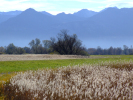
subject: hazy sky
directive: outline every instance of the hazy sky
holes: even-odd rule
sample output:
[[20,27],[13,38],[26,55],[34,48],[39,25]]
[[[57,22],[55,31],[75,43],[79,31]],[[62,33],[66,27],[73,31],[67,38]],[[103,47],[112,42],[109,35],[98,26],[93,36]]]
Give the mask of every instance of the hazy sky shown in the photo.
[[62,12],[69,13],[73,13],[78,11],[82,9],[86,9],[95,11],[99,11],[107,7],[113,7],[115,6],[119,8],[128,7],[128,8],[133,7],[133,0],[0,0],[0,11],[6,11],[4,12],[8,11],[21,10],[23,11],[29,8],[33,8],[38,11],[46,11],[50,13],[55,14]]

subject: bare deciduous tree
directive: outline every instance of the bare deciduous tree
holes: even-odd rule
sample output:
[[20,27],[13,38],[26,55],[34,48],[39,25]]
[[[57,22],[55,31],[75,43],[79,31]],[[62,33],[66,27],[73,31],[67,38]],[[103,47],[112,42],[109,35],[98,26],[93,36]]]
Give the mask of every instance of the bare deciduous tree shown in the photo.
[[70,55],[74,54],[78,55],[82,55],[84,51],[84,48],[82,46],[82,42],[78,39],[76,34],[70,35],[66,34],[68,33],[68,30],[61,30],[61,32],[62,33],[58,34],[57,38],[57,42],[55,38],[51,38],[52,44],[53,45],[51,45],[54,51],[56,51],[61,54],[72,54]]

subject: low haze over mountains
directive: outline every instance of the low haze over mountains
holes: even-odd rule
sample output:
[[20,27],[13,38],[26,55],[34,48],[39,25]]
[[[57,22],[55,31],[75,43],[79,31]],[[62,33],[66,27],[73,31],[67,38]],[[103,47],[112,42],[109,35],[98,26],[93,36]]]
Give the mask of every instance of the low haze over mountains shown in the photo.
[[132,40],[133,34],[133,8],[125,8],[119,9],[115,7],[110,7],[112,8],[107,8],[99,12],[90,11],[86,9],[83,9],[73,14],[69,14],[61,13],[57,15],[52,15],[44,11],[42,12],[38,12],[31,8],[28,9],[22,12],[22,11],[1,12],[0,13],[0,46],[6,46],[10,43],[14,43],[15,45],[25,47],[23,46],[28,46],[28,43],[33,39],[38,38],[42,40],[50,39],[50,37],[54,37],[61,31],[59,30],[65,29],[69,30],[69,34],[77,34],[78,38],[84,42],[82,42],[87,48],[101,46],[102,48],[106,48],[111,46],[116,47],[121,47],[125,45],[129,46],[133,44],[133,38]]

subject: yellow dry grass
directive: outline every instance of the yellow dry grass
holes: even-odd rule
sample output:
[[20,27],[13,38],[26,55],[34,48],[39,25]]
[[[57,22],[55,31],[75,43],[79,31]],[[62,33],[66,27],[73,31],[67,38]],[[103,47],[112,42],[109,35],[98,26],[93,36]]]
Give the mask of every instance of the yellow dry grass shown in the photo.
[[89,56],[74,55],[64,55],[52,54],[54,55],[50,54],[30,54],[16,55],[10,55],[6,54],[4,55],[0,55],[0,61],[13,61],[28,60],[50,60],[54,59],[52,60],[57,59],[75,59],[88,58]]

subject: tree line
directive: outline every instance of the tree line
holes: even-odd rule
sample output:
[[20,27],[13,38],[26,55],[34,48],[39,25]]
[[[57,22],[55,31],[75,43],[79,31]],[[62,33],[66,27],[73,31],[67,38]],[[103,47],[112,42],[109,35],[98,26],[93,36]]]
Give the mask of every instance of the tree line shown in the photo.
[[70,35],[68,35],[68,30],[61,30],[57,37],[58,38],[50,38],[50,40],[43,40],[41,44],[41,42],[40,39],[36,38],[36,39],[29,42],[29,46],[31,47],[27,47],[21,48],[22,47],[17,47],[12,43],[10,44],[6,47],[0,47],[0,53],[3,54],[1,53],[10,54],[26,54],[24,53],[33,54],[48,54],[52,53],[53,55],[53,53],[64,55],[88,55],[87,51],[86,51],[85,47],[82,46],[82,43],[78,38],[76,34]]
[[123,49],[120,47],[114,48],[111,46],[110,48],[106,49],[102,49],[101,47],[93,48],[88,48],[87,51],[90,55],[133,55],[133,48],[131,47],[129,48],[128,46],[124,45],[123,44]]
[[68,34],[68,30],[61,30],[59,34],[58,33],[57,38],[50,38],[50,40],[43,40],[41,44],[41,42],[40,39],[36,38],[35,40],[31,40],[29,43],[29,47],[18,47],[16,46],[12,43],[10,44],[6,47],[0,47],[0,54],[53,54],[70,55],[101,55],[130,55],[128,54],[133,55],[133,50],[131,46],[131,48],[127,47],[129,46],[123,45],[123,49],[119,47],[117,48],[109,47],[111,48],[105,49],[100,48],[102,47],[94,48],[88,48],[88,49],[83,46],[81,40],[79,40],[76,34],[70,35]]

